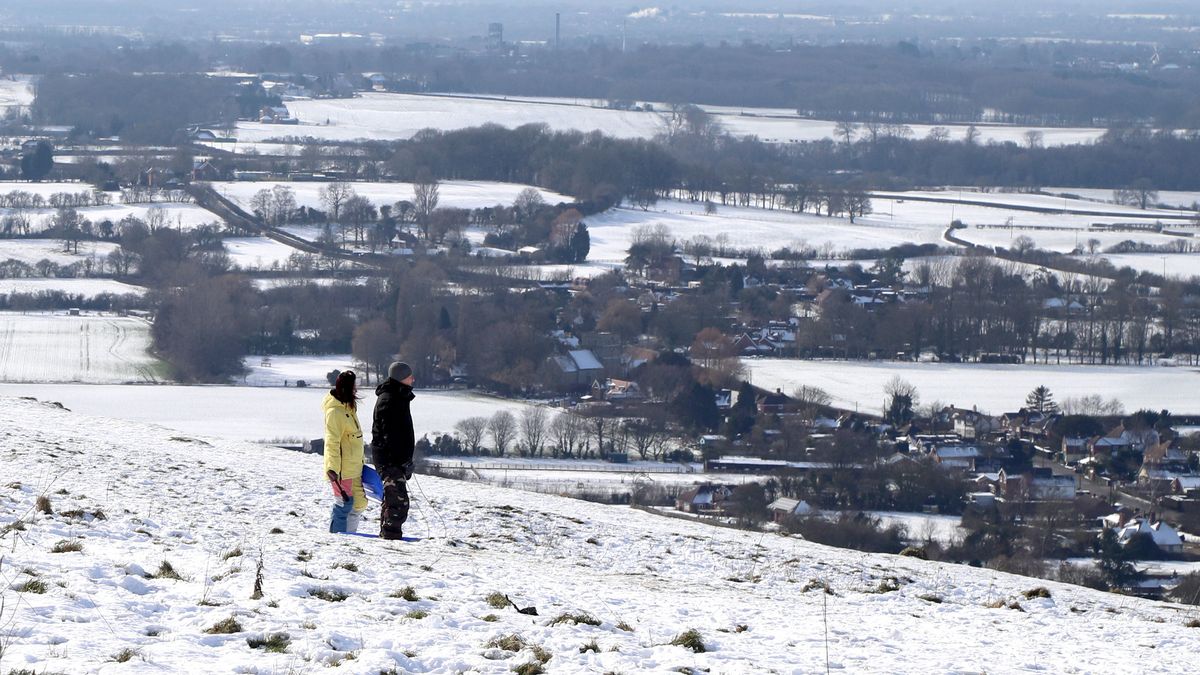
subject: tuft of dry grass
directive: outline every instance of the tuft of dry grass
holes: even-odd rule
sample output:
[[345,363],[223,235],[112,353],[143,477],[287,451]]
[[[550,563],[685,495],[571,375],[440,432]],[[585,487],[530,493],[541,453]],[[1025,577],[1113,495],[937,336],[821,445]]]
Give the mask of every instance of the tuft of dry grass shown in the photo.
[[505,594],[498,591],[496,591],[489,594],[486,598],[487,605],[497,609],[504,609],[508,607],[510,603]]
[[186,580],[174,567],[173,564],[166,560],[162,560],[156,571],[148,574],[146,578],[157,579],[168,579],[180,581]]
[[592,626],[599,626],[602,621],[586,612],[564,612],[550,621],[547,625],[552,626],[558,625],[563,623],[582,624]]
[[50,499],[45,495],[39,495],[35,501],[35,507],[38,512],[47,515],[53,515],[53,510]]
[[247,644],[252,648],[258,649],[260,648],[273,653],[286,653],[291,641],[290,635],[283,633],[276,633],[274,634],[265,635],[261,638],[247,638]]
[[697,653],[703,653],[707,651],[707,647],[704,643],[702,635],[696,629],[689,629],[675,637],[669,644],[683,647]]
[[61,540],[52,547],[51,552],[55,553],[76,552],[80,552],[84,549],[82,542],[75,540]]
[[21,593],[44,594],[47,589],[45,582],[39,579],[30,579],[13,587],[13,590]]
[[242,632],[243,628],[235,617],[231,616],[216,623],[212,626],[204,630],[205,633],[212,634],[229,634]]
[[420,599],[413,586],[406,586],[389,594],[389,597],[393,598],[402,599],[406,601],[413,602],[417,601]]
[[308,592],[308,596],[331,602],[337,602],[344,601],[350,595],[339,590],[327,588],[310,588]]

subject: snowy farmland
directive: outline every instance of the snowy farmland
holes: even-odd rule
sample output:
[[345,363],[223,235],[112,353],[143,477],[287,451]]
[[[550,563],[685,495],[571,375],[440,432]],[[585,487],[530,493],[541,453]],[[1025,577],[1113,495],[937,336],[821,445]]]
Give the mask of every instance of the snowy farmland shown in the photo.
[[781,389],[788,394],[801,385],[816,385],[829,393],[835,406],[877,414],[883,408],[885,383],[897,376],[916,386],[922,406],[935,401],[963,408],[974,407],[994,415],[1020,408],[1031,390],[1040,385],[1048,386],[1057,401],[1094,394],[1119,399],[1129,411],[1141,408],[1168,409],[1175,414],[1200,414],[1200,369],[1181,367],[1096,366],[972,364],[947,364],[892,362],[814,361],[748,358],[743,360],[755,385],[770,390]]
[[221,240],[224,248],[231,262],[239,268],[247,270],[256,270],[277,269],[285,264],[292,255],[298,253],[297,249],[282,243],[263,237],[231,237]]
[[[331,141],[408,139],[426,127],[445,131],[502,122],[505,126],[516,127],[526,124],[545,124],[554,130],[600,131],[619,138],[649,138],[666,130],[662,112],[612,110],[601,106],[604,102],[585,99],[396,94],[367,92],[350,99],[295,100],[284,103],[301,124],[285,126],[247,122],[239,122],[236,134],[239,141],[255,143],[283,137],[308,137]],[[739,136],[754,135],[767,142],[787,143],[835,138],[835,121],[803,119],[792,110],[703,106],[727,132]],[[1047,146],[1094,142],[1104,133],[1102,128],[1039,128],[991,125],[977,126],[981,141],[1024,143],[1027,131],[1040,131]],[[950,139],[961,140],[967,135],[967,126],[946,125]],[[912,125],[914,137],[928,136],[932,125]],[[659,111],[668,109],[664,104],[653,105]]]
[[61,293],[90,300],[102,295],[128,295],[143,296],[146,292],[146,288],[108,279],[84,278],[18,278],[16,279],[0,279],[0,295],[21,294],[35,295],[45,293]]
[[[69,316],[64,313],[23,313],[3,312],[0,316],[0,383],[100,383],[155,382],[161,377],[162,365],[147,352],[150,344],[148,323],[142,319],[104,315]],[[12,386],[14,392],[30,385]]]
[[44,259],[61,266],[67,266],[90,259],[98,266],[102,263],[107,255],[119,247],[117,243],[103,242],[81,241],[78,248],[79,252],[64,252],[64,244],[62,240],[54,239],[0,239],[0,260],[16,260],[31,266]]
[[[129,215],[146,221],[153,211],[161,221],[161,226],[187,230],[203,225],[220,222],[219,218],[201,207],[188,203],[163,202],[128,204],[122,203],[122,194],[110,191],[111,205],[78,207],[77,213],[96,224],[106,220],[116,223]],[[87,183],[69,182],[45,182],[37,183],[10,181],[2,181],[0,185],[0,196],[15,192],[22,192],[40,196],[45,200],[57,193],[75,194],[93,191],[93,187]],[[22,213],[28,218],[34,231],[38,231],[47,228],[56,211],[52,207],[22,209]],[[13,209],[0,208],[0,217],[8,213]]]
[[[163,426],[179,432],[250,442],[320,438],[323,434],[321,400],[329,388],[323,377],[329,369],[320,366],[316,377],[307,378],[311,384],[309,388],[206,385],[157,385],[153,386],[48,384],[30,381],[20,385],[0,384],[0,395],[36,397],[59,402],[74,411]],[[495,398],[465,391],[418,390],[413,406],[414,423],[417,435],[452,432],[458,420],[474,416],[489,417],[502,409],[519,416],[531,403]],[[360,422],[368,426],[375,399],[373,385],[361,387]],[[46,382],[65,381],[49,372]],[[306,368],[295,372],[310,372]]]
[[[458,672],[503,673],[538,660],[553,672],[874,673],[915,672],[1189,672],[1200,647],[1200,632],[1185,625],[1200,616],[1199,610],[969,567],[829,548],[792,537],[723,529],[624,508],[418,476],[406,533],[421,542],[391,542],[327,534],[328,488],[319,479],[321,458],[81,415],[32,401],[0,400],[0,454],[7,473],[0,509],[0,541],[6,550],[0,590],[5,601],[3,668],[47,672]],[[493,592],[538,611],[535,617],[487,601]],[[670,643],[690,629],[703,644],[703,652]],[[377,529],[376,509],[369,509],[362,530]],[[1034,587],[1046,587],[1049,597],[1025,598]],[[895,591],[879,592],[885,578],[894,579]],[[262,593],[251,599],[258,569]]]
[[[530,187],[518,184],[475,181],[445,181],[439,183],[439,207],[476,208],[490,207],[499,204],[511,206],[521,191]],[[317,182],[264,182],[215,182],[211,185],[223,195],[249,210],[254,195],[261,190],[283,185],[292,189],[297,205],[322,210],[326,208],[322,202],[320,192],[328,184]],[[357,194],[366,198],[376,205],[389,205],[402,200],[412,201],[414,197],[414,187],[412,183],[394,182],[349,182],[348,184]],[[553,204],[565,201],[570,202],[571,198],[550,191],[535,188],[547,203]]]
[[26,107],[32,105],[35,94],[32,81],[26,76],[8,76],[0,78],[0,117],[5,109],[11,107]]

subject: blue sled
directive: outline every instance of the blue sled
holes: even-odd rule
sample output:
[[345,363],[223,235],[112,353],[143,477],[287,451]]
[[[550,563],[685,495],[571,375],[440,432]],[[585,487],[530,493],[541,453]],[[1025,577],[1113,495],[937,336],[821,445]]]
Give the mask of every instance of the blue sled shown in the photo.
[[[342,532],[342,534],[367,538],[374,538],[378,539],[379,535],[375,534],[355,532]],[[414,537],[402,537],[401,541],[408,542],[418,542],[422,539]]]
[[378,501],[382,501],[383,495],[383,487],[381,478],[377,471],[370,465],[364,464],[361,478],[363,487],[367,491],[368,495],[373,497]]

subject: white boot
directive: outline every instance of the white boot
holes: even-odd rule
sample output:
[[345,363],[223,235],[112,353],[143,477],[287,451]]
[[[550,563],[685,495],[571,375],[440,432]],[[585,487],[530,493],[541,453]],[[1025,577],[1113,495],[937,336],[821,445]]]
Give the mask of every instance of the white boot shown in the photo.
[[347,516],[347,527],[346,532],[351,533],[356,533],[358,529],[361,520],[361,516],[360,512],[354,511]]

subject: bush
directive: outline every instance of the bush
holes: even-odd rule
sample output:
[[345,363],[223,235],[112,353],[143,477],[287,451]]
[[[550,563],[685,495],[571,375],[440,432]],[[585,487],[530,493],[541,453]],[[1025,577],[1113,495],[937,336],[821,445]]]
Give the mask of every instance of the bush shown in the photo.
[[789,517],[783,524],[783,530],[788,533],[799,534],[808,540],[827,545],[869,552],[898,553],[906,548],[905,542],[906,531],[903,527],[895,525],[883,527],[879,518],[862,513],[840,513],[836,519],[830,519],[820,515]]
[[702,635],[695,629],[690,629],[675,637],[669,644],[683,647],[697,653],[702,653],[708,651],[703,641]]
[[1051,599],[1051,593],[1046,587],[1035,587],[1035,588],[1027,590],[1022,593],[1026,599],[1043,598]]
[[1200,572],[1193,572],[1182,577],[1180,581],[1176,587],[1170,591],[1169,595],[1171,599],[1181,603],[1193,605],[1200,605]]

